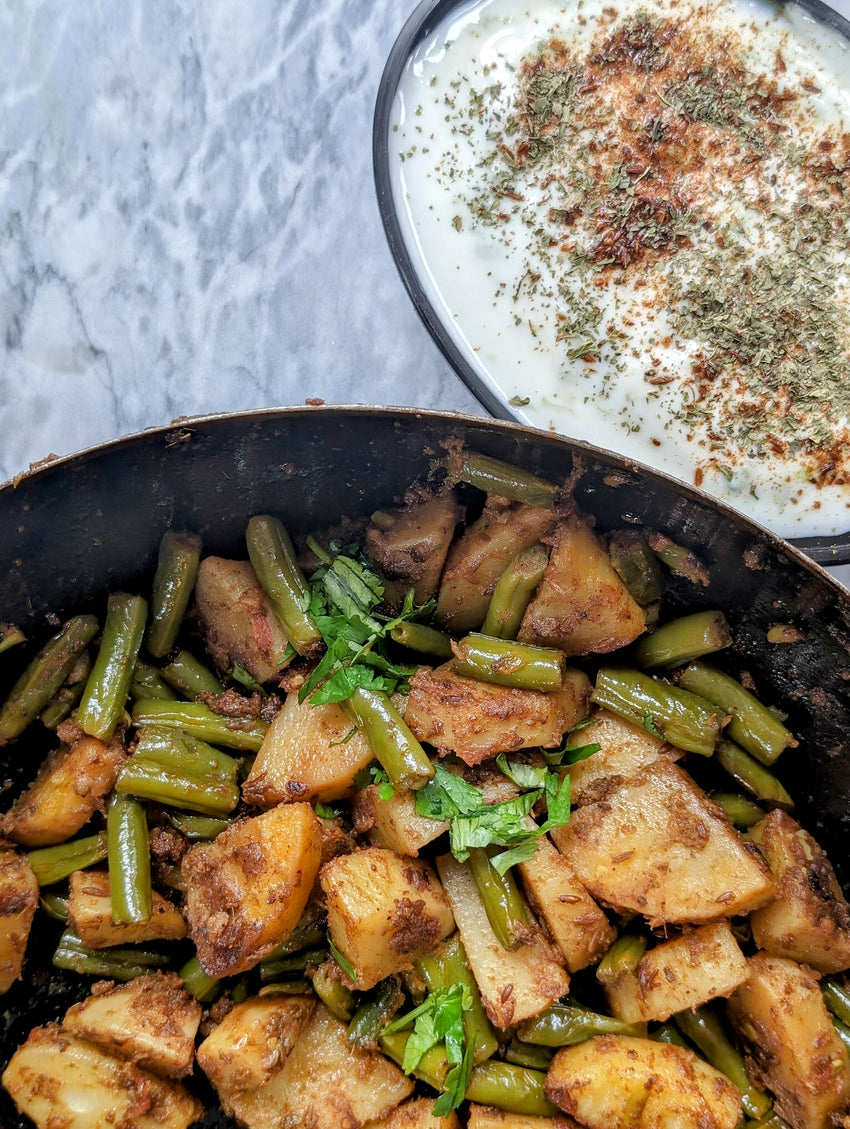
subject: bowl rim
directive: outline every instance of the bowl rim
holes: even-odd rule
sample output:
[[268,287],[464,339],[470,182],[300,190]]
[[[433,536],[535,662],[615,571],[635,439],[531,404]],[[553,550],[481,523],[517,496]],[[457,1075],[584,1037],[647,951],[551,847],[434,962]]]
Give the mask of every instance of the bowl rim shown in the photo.
[[[392,258],[413,306],[444,358],[479,402],[495,418],[510,422],[523,422],[480,376],[447,330],[436,309],[427,296],[407,245],[393,200],[388,139],[391,127],[393,104],[404,69],[412,53],[451,10],[477,5],[482,0],[420,0],[401,28],[387,58],[378,87],[373,115],[372,136],[373,179],[381,221]],[[850,563],[850,529],[840,534],[785,538],[820,565],[837,565]],[[822,0],[795,0],[794,6],[804,9],[819,23],[827,25],[845,37],[850,47],[850,21]]]

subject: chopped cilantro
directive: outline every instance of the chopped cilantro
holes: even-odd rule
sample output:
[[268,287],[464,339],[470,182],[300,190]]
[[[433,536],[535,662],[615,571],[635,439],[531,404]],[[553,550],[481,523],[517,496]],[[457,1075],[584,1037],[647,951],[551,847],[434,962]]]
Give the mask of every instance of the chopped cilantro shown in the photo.
[[330,954],[351,982],[357,984],[357,976],[352,964],[341,952],[335,945],[331,937],[330,931],[327,931],[327,938]]
[[[473,1006],[468,985],[456,984],[448,989],[441,989],[429,994],[421,1004],[405,1014],[393,1020],[384,1030],[384,1035],[413,1026],[405,1046],[402,1068],[408,1075],[414,1072],[426,1053],[438,1045],[444,1045],[448,1063],[452,1066],[446,1077],[445,1084],[446,1088],[434,1108],[434,1116],[445,1116],[460,1105],[464,1098],[473,1062],[474,1040],[467,1042],[463,1019],[464,1012]],[[438,1104],[442,1112],[436,1113]]]

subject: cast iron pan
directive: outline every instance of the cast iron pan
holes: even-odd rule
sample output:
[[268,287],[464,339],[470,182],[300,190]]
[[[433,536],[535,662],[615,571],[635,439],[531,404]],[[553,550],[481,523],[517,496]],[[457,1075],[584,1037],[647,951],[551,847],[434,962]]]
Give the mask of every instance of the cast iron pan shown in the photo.
[[[845,850],[850,792],[850,594],[802,553],[712,499],[659,474],[593,447],[514,424],[413,410],[325,407],[272,410],[190,420],[111,443],[47,465],[0,490],[0,620],[21,625],[35,644],[50,634],[53,618],[91,609],[102,614],[107,591],[120,588],[148,593],[160,537],[170,527],[196,530],[203,537],[206,552],[244,556],[244,528],[251,513],[278,513],[296,538],[347,515],[361,515],[392,502],[410,481],[424,477],[446,438],[459,437],[476,449],[558,480],[581,467],[576,497],[602,530],[626,525],[660,531],[695,551],[710,571],[709,587],[674,581],[668,612],[680,606],[722,608],[733,626],[734,646],[721,661],[733,674],[751,673],[761,698],[785,711],[801,746],[784,754],[777,772],[798,803],[795,814],[827,850],[845,886],[850,879]],[[28,948],[27,981],[14,987],[0,1004],[0,1069],[32,1027],[60,1017],[73,1000],[87,993],[90,980],[59,975],[49,964],[56,933],[43,926]],[[43,751],[29,738],[2,750],[3,810],[10,804],[17,788],[32,777]],[[26,656],[16,647],[0,657],[0,694],[5,694]],[[766,632],[776,624],[792,624],[802,633],[799,643],[780,645],[767,643]],[[23,1129],[31,1123],[17,1116],[5,1096],[0,1097],[0,1126]],[[230,1124],[214,1109],[202,1124],[215,1127]]]

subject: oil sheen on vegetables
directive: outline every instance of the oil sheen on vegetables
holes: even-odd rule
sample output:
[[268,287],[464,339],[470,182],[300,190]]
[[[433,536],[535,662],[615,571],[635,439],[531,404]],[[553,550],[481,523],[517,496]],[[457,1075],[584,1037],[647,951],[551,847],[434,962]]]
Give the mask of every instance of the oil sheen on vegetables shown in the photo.
[[390,138],[393,191],[407,243],[429,297],[472,367],[530,423],[609,447],[703,487],[787,537],[837,533],[850,529],[850,41],[791,5],[579,0],[569,5],[489,0],[456,8],[410,58],[399,87]]

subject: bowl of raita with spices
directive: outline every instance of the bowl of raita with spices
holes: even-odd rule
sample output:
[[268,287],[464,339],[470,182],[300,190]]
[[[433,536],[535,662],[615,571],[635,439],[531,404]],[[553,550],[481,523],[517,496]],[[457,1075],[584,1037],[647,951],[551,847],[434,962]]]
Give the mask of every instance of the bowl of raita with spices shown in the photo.
[[439,0],[420,5],[400,34],[384,72],[374,121],[376,184],[387,237],[413,302],[448,359],[491,412],[611,448],[702,488],[784,536],[821,546],[821,559],[840,559],[850,530],[850,22],[823,4],[774,5],[736,0],[702,3],[685,0],[575,0],[571,3]]

